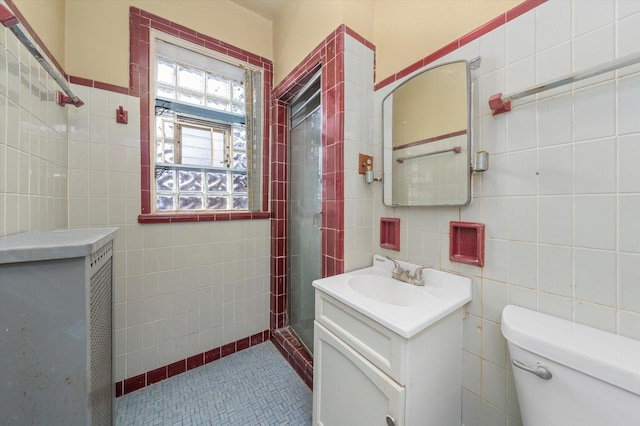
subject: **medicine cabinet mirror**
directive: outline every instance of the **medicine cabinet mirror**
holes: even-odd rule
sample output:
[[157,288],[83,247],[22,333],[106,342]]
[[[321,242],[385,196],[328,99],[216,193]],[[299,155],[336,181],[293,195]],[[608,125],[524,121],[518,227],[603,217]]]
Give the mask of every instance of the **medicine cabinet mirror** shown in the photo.
[[457,61],[433,67],[412,77],[394,89],[382,102],[383,141],[384,163],[383,196],[385,205],[396,206],[444,206],[467,205],[471,200],[471,146],[470,123],[471,83],[469,61]]

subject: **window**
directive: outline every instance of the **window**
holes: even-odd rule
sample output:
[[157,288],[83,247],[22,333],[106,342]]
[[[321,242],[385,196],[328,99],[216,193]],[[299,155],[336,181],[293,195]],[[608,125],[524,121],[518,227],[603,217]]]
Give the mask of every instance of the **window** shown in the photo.
[[155,94],[155,120],[151,122],[151,146],[152,194],[152,207],[156,213],[207,211],[259,211],[261,206],[262,188],[262,71],[232,59],[210,54],[203,49],[180,40],[163,40],[156,38],[154,43],[150,90]]

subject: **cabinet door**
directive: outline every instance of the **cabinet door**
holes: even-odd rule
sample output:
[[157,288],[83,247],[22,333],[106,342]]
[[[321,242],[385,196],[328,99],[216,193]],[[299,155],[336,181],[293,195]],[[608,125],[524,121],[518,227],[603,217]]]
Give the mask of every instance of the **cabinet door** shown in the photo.
[[314,425],[335,426],[369,426],[404,425],[405,389],[347,345],[316,321],[314,331],[315,336],[314,367],[314,404],[313,411]]

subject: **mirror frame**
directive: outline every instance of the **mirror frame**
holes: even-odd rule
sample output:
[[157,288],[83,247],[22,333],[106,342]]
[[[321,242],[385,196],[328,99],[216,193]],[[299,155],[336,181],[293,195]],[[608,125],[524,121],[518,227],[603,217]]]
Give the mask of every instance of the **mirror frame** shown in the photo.
[[[382,118],[383,173],[383,205],[391,207],[406,207],[415,206],[419,207],[430,206],[464,206],[469,205],[472,199],[472,185],[471,178],[472,174],[471,143],[471,134],[472,130],[471,123],[472,87],[471,66],[474,61],[462,60],[456,60],[432,66],[416,73],[400,83],[388,94],[383,98],[381,106]],[[467,119],[466,117],[467,130],[466,146],[462,149],[466,158],[465,165],[465,179],[467,186],[466,199],[459,203],[423,204],[393,204],[392,192],[393,184],[393,171],[392,146],[391,135],[387,133],[392,130],[384,128],[388,118],[391,121],[391,118],[385,117],[385,104],[395,91],[415,78],[429,71],[445,66],[459,63],[464,63],[466,68],[466,92],[467,96],[466,109]]]

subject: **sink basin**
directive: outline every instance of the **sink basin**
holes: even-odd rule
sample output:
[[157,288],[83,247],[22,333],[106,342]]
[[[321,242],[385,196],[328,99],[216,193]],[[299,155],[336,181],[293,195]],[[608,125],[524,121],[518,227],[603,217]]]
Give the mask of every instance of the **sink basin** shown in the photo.
[[354,275],[349,279],[348,284],[354,291],[366,297],[379,302],[398,306],[413,307],[417,307],[428,302],[429,295],[425,291],[420,291],[417,287],[401,282],[390,277],[386,277],[370,274]]
[[[359,270],[313,281],[313,286],[318,290],[336,299],[405,338],[409,338],[458,309],[471,300],[471,280],[465,277],[432,269],[423,270],[425,286],[417,286],[399,281],[392,278],[393,263],[387,258],[375,255],[373,259],[373,266]],[[419,266],[403,262],[399,263],[412,273]]]

